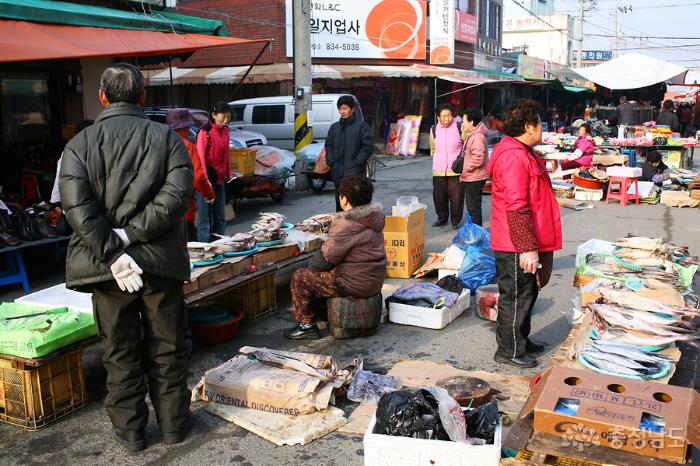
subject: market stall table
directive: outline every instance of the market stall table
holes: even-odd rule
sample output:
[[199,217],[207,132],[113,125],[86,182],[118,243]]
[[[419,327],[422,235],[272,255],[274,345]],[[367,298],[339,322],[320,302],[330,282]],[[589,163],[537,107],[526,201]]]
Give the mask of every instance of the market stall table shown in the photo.
[[57,243],[70,240],[70,236],[59,236],[61,237],[49,238],[33,241],[25,241],[21,244],[16,246],[11,246],[0,248],[0,254],[4,255],[6,260],[6,270],[0,272],[0,286],[14,284],[18,283],[23,285],[23,291],[28,292],[30,288],[23,256],[23,250],[30,247]]

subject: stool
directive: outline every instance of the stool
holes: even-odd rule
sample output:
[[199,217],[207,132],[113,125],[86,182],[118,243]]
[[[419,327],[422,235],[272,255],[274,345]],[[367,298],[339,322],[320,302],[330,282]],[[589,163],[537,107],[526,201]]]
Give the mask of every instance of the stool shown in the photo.
[[[619,201],[621,206],[626,206],[628,201],[636,200],[636,204],[639,204],[639,191],[637,178],[619,177],[611,176],[609,180],[608,189],[606,199],[606,204],[608,204],[611,199],[615,199]],[[628,188],[633,184],[635,188],[635,194],[628,194]],[[613,190],[613,184],[619,184],[619,191],[615,192]]]
[[15,284],[21,284],[24,292],[28,292],[30,289],[28,279],[21,249],[16,249],[3,254],[6,259],[6,270],[0,270],[0,286]]
[[344,297],[330,298],[327,300],[328,314],[328,328],[331,335],[337,339],[353,338],[373,335],[378,327],[380,321],[383,305],[383,301],[381,292],[371,297],[363,299],[351,297]]

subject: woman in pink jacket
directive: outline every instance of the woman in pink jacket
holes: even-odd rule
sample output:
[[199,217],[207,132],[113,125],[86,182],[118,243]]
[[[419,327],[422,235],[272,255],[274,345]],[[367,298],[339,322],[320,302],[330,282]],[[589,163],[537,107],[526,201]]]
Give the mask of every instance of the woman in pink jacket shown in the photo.
[[486,169],[488,162],[488,147],[487,140],[488,130],[482,121],[482,111],[476,108],[471,108],[466,111],[463,126],[470,134],[465,145],[463,170],[460,177],[466,196],[466,204],[472,223],[482,226],[482,194],[483,188],[488,178],[488,173]]
[[578,168],[589,168],[592,166],[593,154],[596,145],[592,137],[590,124],[584,123],[579,128],[579,137],[575,144],[575,150],[569,158],[561,162],[561,166],[562,170],[568,170]]
[[432,170],[433,180],[433,193],[434,203],[437,215],[437,220],[432,227],[445,226],[450,219],[454,229],[458,229],[463,216],[464,198],[463,186],[460,180],[460,174],[453,171],[452,166],[462,150],[463,143],[459,126],[453,117],[452,107],[447,103],[443,103],[437,108],[438,124],[431,128],[431,137],[434,143],[434,149]]
[[496,336],[498,348],[494,356],[496,362],[522,367],[535,367],[538,361],[530,354],[543,351],[545,347],[529,339],[530,329],[530,317],[540,288],[544,287],[549,280],[553,264],[553,252],[562,248],[562,233],[559,207],[553,193],[550,179],[543,160],[532,149],[542,141],[542,128],[537,102],[527,99],[518,99],[506,111],[504,128],[506,135],[494,148],[488,164],[488,171],[492,180],[491,247],[495,252],[497,280],[500,294],[499,298]]

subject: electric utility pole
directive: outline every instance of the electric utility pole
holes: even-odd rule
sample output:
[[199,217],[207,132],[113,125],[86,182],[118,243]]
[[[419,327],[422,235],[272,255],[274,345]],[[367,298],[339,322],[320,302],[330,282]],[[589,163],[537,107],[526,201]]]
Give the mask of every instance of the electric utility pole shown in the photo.
[[591,5],[587,10],[585,6],[586,0],[579,0],[579,20],[577,36],[577,52],[576,65],[579,69],[582,65],[583,54],[582,50],[583,46],[583,29],[584,17],[586,12],[597,8],[597,0],[590,0]]
[[613,11],[615,28],[615,35],[613,39],[613,57],[620,56],[618,51],[619,47],[619,35],[620,37],[619,29],[619,25],[618,18],[620,13],[624,14],[632,11],[632,5],[619,6],[619,1],[616,1],[616,5]]
[[[310,0],[293,0],[293,68],[294,86],[295,118],[294,131],[295,153],[313,141],[312,94],[312,74],[311,51],[310,18]],[[297,190],[306,189],[306,177],[296,176],[295,182]]]

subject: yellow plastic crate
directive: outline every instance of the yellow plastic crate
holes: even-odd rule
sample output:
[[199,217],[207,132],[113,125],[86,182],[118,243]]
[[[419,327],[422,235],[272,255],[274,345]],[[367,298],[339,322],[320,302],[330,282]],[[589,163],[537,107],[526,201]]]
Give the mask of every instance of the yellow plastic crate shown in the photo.
[[233,313],[244,312],[246,321],[256,321],[275,313],[277,309],[275,281],[275,272],[269,272],[250,282],[215,298],[214,303],[225,308]]
[[14,368],[11,359],[0,359],[0,421],[20,426],[31,431],[37,430],[86,405],[88,401],[84,378],[82,362],[82,349],[62,356],[52,361],[37,367],[28,367]]
[[252,149],[230,149],[230,158],[232,171],[240,173],[242,175],[249,175],[255,173],[256,157],[256,150]]

